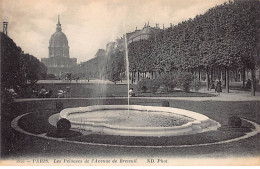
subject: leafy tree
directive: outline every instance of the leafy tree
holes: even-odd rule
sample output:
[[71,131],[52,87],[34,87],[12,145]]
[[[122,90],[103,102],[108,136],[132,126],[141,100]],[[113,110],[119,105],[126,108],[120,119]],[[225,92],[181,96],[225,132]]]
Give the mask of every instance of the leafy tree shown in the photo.
[[45,78],[46,76],[47,69],[45,65],[39,61],[36,57],[33,56],[28,54],[24,54],[21,48],[16,46],[12,39],[9,38],[9,37],[2,33],[0,33],[1,37],[0,36],[1,42],[1,73],[2,89],[17,86],[21,86],[26,83],[29,82],[34,83],[40,78]]
[[116,84],[116,82],[121,80],[121,75],[125,70],[125,55],[123,51],[116,50],[109,53],[108,59],[106,63],[106,71],[107,77],[108,79]]

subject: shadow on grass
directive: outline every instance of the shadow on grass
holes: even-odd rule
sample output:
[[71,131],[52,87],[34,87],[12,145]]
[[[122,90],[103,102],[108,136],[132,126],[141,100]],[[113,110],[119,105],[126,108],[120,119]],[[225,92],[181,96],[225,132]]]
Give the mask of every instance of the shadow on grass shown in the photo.
[[49,124],[48,119],[52,114],[53,114],[58,112],[51,110],[43,110],[43,111],[32,113],[29,114],[24,116],[18,121],[18,125],[23,129],[28,132],[35,134],[41,134],[46,133],[52,130],[53,130],[57,129],[53,126]]
[[75,137],[67,138],[67,140],[83,142],[94,143],[106,144],[117,145],[141,146],[168,146],[189,145],[211,143],[236,138],[244,135],[244,133],[242,132],[220,131],[211,131],[211,132],[195,134],[191,135],[174,136],[160,137],[153,137],[131,136],[120,136],[96,134],[92,134],[79,137]]
[[61,132],[57,130],[52,130],[50,131],[45,135],[49,137],[60,138],[66,138],[73,137],[77,137],[82,135],[82,133],[75,131],[70,130],[68,131]]

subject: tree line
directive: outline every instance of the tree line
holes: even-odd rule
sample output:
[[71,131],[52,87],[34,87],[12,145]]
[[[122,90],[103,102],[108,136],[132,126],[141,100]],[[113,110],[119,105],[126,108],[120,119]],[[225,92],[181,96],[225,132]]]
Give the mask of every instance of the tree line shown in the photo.
[[139,73],[146,72],[171,72],[177,70],[182,70],[192,72],[202,70],[206,72],[207,87],[209,84],[209,74],[213,71],[225,71],[226,87],[227,93],[229,90],[229,71],[239,69],[243,74],[245,70],[251,70],[252,88],[252,95],[255,95],[255,70],[259,68],[260,62],[259,56],[260,46],[260,0],[234,0],[212,8],[208,10],[205,14],[196,16],[194,19],[187,20],[163,30],[159,33],[147,40],[143,40],[131,43],[128,46],[130,67],[130,71]]
[[4,33],[0,32],[1,45],[1,90],[8,89],[17,87],[21,87],[27,83],[36,83],[38,79],[43,79],[45,78],[47,74],[47,70],[46,66],[42,63],[35,57],[32,55],[28,54],[24,54],[24,53],[21,48],[17,46],[13,40],[6,35]]
[[[201,15],[197,15],[195,18],[184,21],[178,24],[162,30],[146,40],[142,40],[133,42],[128,45],[129,64],[132,77],[136,74],[139,81],[139,74],[151,73],[152,77],[157,74],[171,73],[178,71],[186,71],[200,76],[200,72],[205,72],[206,76],[206,84],[208,89],[211,81],[214,80],[212,74],[216,71],[218,76],[224,74],[226,90],[229,93],[229,76],[233,70],[242,74],[244,88],[245,76],[245,70],[251,70],[251,87],[252,95],[255,95],[255,71],[259,69],[260,61],[259,57],[260,43],[260,0],[234,0],[214,7],[210,9],[205,13]],[[116,48],[106,53],[107,54],[102,60],[106,62],[98,70],[108,79],[114,82],[121,80],[124,76],[125,68],[125,51]]]

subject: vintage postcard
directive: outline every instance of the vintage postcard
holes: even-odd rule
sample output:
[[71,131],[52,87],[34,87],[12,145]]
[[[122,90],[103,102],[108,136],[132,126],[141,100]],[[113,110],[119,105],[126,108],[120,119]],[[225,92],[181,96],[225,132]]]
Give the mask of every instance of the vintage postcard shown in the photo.
[[260,4],[260,0],[81,0],[0,0],[1,36],[1,151],[0,166],[157,166],[199,166],[204,165],[225,166],[260,166]]

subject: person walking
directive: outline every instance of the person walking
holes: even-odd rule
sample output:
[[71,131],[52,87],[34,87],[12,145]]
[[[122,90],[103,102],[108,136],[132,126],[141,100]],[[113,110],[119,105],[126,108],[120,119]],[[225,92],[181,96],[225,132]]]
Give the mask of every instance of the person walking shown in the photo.
[[221,83],[220,79],[219,81],[218,79],[215,90],[218,94],[216,95],[220,96],[220,92],[222,92]]

